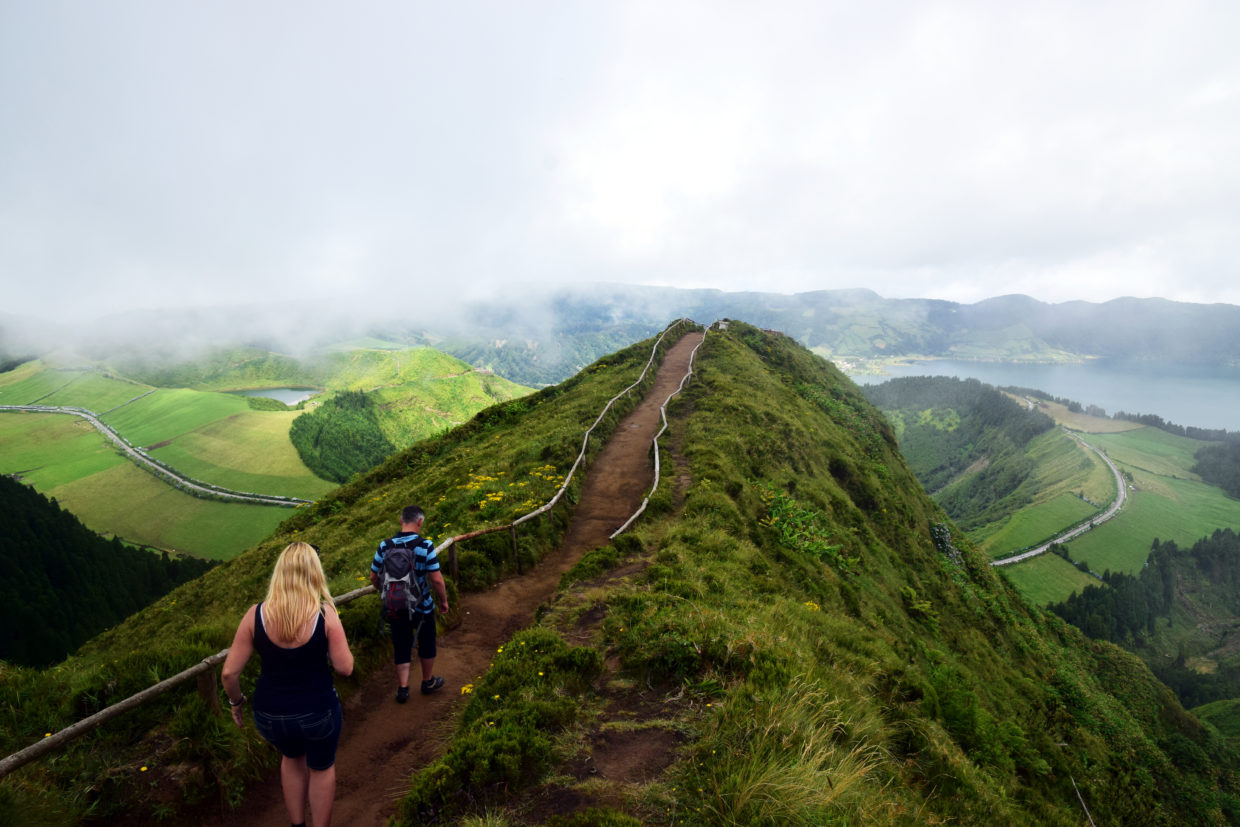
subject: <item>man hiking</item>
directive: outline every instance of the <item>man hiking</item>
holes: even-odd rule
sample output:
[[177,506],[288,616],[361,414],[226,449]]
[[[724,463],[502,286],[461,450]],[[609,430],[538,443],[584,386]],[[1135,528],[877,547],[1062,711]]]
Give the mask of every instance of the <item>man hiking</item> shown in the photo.
[[[384,616],[390,626],[398,685],[395,701],[402,704],[408,700],[410,669],[415,633],[421,668],[421,694],[428,695],[442,688],[445,680],[433,674],[436,646],[435,596],[438,596],[439,612],[446,615],[449,608],[447,591],[433,543],[421,535],[425,515],[420,507],[411,504],[402,510],[400,516],[400,533],[379,543],[371,565],[370,579],[384,601]],[[402,567],[406,576],[399,579]],[[404,609],[407,594],[408,610]]]

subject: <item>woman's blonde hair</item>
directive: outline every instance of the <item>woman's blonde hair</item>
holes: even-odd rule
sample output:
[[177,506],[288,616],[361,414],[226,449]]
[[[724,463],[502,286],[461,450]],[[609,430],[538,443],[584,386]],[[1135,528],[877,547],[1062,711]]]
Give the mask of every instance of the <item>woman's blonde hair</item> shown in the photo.
[[294,542],[285,547],[277,559],[262,610],[263,625],[269,636],[283,643],[295,641],[302,628],[321,607],[323,602],[334,605],[316,549],[305,542]]

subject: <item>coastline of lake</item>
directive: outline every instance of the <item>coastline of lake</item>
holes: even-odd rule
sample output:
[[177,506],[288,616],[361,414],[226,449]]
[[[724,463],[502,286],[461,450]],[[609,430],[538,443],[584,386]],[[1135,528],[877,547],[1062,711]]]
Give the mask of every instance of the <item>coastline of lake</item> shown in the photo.
[[260,397],[274,399],[288,405],[293,406],[322,392],[320,388],[285,388],[273,388],[230,391],[237,395],[252,397]]
[[883,374],[848,374],[856,384],[877,384],[892,378],[915,376],[950,376],[975,379],[994,386],[1016,386],[1040,390],[1053,396],[1103,408],[1109,416],[1121,411],[1133,414],[1152,414],[1177,425],[1240,432],[1240,366],[1182,366],[1140,363],[1102,362],[1043,364],[983,362],[955,360],[928,360],[885,366]]

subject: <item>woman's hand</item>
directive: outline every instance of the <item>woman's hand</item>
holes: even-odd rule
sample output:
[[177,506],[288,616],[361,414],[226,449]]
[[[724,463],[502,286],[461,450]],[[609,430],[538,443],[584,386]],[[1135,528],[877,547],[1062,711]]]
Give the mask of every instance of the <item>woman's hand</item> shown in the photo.
[[247,699],[243,694],[240,701],[234,705],[229,698],[229,703],[233,721],[238,728],[243,728],[243,712]]

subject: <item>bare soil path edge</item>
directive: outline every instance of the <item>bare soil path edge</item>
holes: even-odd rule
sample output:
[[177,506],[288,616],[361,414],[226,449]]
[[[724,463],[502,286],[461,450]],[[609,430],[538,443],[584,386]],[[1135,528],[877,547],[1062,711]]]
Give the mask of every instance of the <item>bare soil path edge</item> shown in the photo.
[[[585,477],[580,500],[560,547],[523,576],[509,578],[484,593],[465,594],[460,597],[462,624],[441,637],[435,671],[447,680],[444,690],[429,697],[414,693],[405,706],[394,703],[395,680],[392,668],[377,668],[345,705],[343,734],[336,761],[337,787],[333,824],[381,827],[392,817],[413,773],[437,758],[450,737],[456,713],[465,703],[459,688],[475,681],[488,669],[497,648],[533,621],[537,607],[555,593],[561,576],[586,552],[608,544],[610,535],[635,512],[652,483],[651,441],[661,426],[659,409],[677,390],[690,367],[692,351],[702,341],[702,333],[689,333],[668,349],[649,395],[621,422]],[[256,785],[240,807],[226,812],[203,812],[203,827],[247,827],[288,824],[277,771]]]

